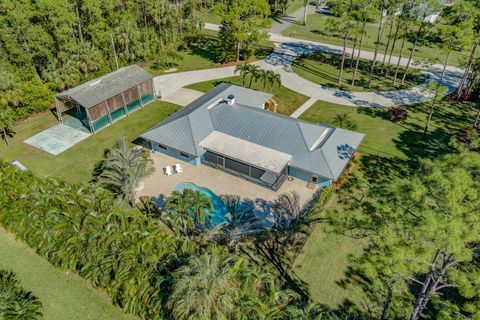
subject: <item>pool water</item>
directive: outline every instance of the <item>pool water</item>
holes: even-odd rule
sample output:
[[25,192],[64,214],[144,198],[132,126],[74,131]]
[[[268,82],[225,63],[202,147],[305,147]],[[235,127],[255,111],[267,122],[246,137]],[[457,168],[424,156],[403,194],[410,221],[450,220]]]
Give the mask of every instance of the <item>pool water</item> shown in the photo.
[[203,187],[197,186],[196,184],[189,182],[185,182],[175,185],[175,191],[181,192],[186,189],[190,189],[194,191],[197,191],[207,196],[212,202],[214,210],[211,216],[211,222],[213,225],[217,225],[221,223],[230,221],[226,216],[228,212],[227,208],[223,200],[212,192],[211,190]]

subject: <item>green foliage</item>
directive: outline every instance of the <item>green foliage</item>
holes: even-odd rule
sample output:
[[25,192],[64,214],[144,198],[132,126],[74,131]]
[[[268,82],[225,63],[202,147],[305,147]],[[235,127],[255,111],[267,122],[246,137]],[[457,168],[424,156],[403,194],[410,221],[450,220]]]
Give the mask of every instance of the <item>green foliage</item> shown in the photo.
[[[296,293],[280,289],[282,283],[266,269],[255,266],[247,260],[225,253],[221,248],[200,246],[183,238],[178,238],[167,232],[161,222],[134,211],[120,211],[110,193],[93,185],[71,185],[51,178],[39,179],[27,172],[22,172],[9,165],[0,163],[0,223],[56,266],[79,274],[90,281],[95,287],[104,288],[115,304],[121,306],[125,312],[135,314],[145,319],[188,318],[198,311],[204,320],[215,314],[221,319],[297,319],[297,314],[323,314],[322,307],[308,308]],[[211,210],[211,203],[191,193],[188,214]]]
[[13,272],[0,269],[0,319],[9,320],[35,320],[42,319],[42,303],[30,292],[22,288],[20,283],[16,276]]
[[186,189],[181,192],[175,191],[166,199],[166,213],[162,220],[174,231],[178,232],[184,236],[192,239],[194,235],[203,229],[206,222],[209,220],[210,216],[214,209],[211,200],[205,195],[198,191],[194,191],[190,189]]
[[185,265],[179,268],[173,275],[173,290],[168,302],[176,319],[199,319],[203,320],[214,319],[262,319],[265,315],[265,310],[269,310],[269,314],[279,316],[284,314],[276,305],[283,305],[290,297],[291,293],[278,291],[276,282],[272,275],[263,273],[255,267],[248,264],[246,260],[225,253],[215,248],[199,256],[191,256]]
[[[441,313],[443,318],[448,314],[457,319],[460,313],[468,317],[476,318],[479,314],[478,303],[477,277],[479,272],[476,249],[479,238],[480,218],[477,213],[480,208],[480,157],[477,153],[463,152],[459,154],[446,155],[435,161],[423,161],[421,170],[411,179],[397,178],[388,186],[380,186],[370,198],[361,205],[362,213],[350,218],[349,225],[351,229],[360,229],[371,238],[371,243],[363,256],[354,260],[353,274],[351,278],[370,298],[371,309],[385,318],[404,318],[409,316],[413,319],[428,315],[434,318]],[[458,300],[457,294],[463,298]]]
[[2,163],[0,167],[0,223],[56,266],[78,273],[89,281],[96,287],[104,288],[115,304],[120,306],[128,313],[133,313],[149,319],[162,319],[162,290],[160,284],[165,280],[159,270],[171,268],[178,256],[185,254],[190,250],[188,244],[184,245],[165,233],[161,223],[134,211],[122,212],[115,205],[114,199],[109,192],[93,185],[71,185],[52,178],[40,179]]
[[113,55],[112,40],[121,66],[155,58],[159,52],[169,49],[175,50],[183,46],[199,34],[200,24],[195,14],[193,1],[183,1],[165,0],[160,2],[152,0],[139,1],[127,0],[96,1],[92,0],[59,2],[52,0],[32,1],[20,0],[18,1],[1,1],[0,7],[0,80],[6,73],[11,80],[7,89],[3,83],[0,87],[1,97],[7,91],[10,103],[13,107],[16,119],[23,118],[32,113],[47,110],[52,104],[53,92],[68,89],[96,76],[112,70],[115,66]]
[[152,161],[148,150],[139,146],[130,149],[125,137],[117,140],[115,147],[107,152],[104,159],[99,166],[99,171],[97,181],[101,185],[105,186],[123,199],[127,200],[133,208],[135,205],[135,199],[136,191],[142,179],[154,173],[155,168]]
[[218,50],[219,56],[222,62],[226,62],[234,60],[239,61],[241,57],[245,60],[253,55],[253,46],[261,40],[266,39],[269,35],[261,29],[266,27],[267,18],[270,13],[269,8],[265,0],[233,0],[228,3],[218,2],[214,10],[221,18],[221,26],[218,34],[219,42]]
[[339,127],[350,130],[355,130],[357,127],[357,123],[352,119],[351,119],[349,115],[345,113],[338,113],[334,118],[332,124]]

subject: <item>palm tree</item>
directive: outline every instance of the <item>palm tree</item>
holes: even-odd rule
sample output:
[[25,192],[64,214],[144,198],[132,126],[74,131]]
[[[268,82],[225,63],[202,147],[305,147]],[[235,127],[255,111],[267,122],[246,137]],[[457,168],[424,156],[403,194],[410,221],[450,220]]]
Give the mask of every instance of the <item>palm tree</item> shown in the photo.
[[192,256],[186,264],[173,273],[173,291],[168,300],[168,307],[171,308],[174,318],[179,320],[195,318],[201,320],[234,318],[233,315],[237,312],[235,306],[242,291],[242,283],[236,274],[235,261],[233,257],[225,254],[219,250],[214,249],[199,256]]
[[0,319],[33,320],[42,319],[42,304],[31,292],[24,290],[21,286],[16,276],[13,272],[5,270],[0,270]]
[[171,229],[179,231],[182,235],[193,239],[195,228],[199,228],[203,226],[213,211],[213,204],[209,198],[200,192],[189,189],[186,189],[181,192],[174,191],[171,196],[166,199],[166,212],[167,214],[164,221]]
[[256,83],[259,77],[260,72],[262,69],[258,66],[254,65],[250,65],[250,72],[249,70],[250,77],[249,88],[251,88],[253,80],[255,80]]
[[125,138],[118,139],[114,148],[107,152],[105,157],[100,166],[100,173],[97,180],[98,183],[105,186],[123,199],[127,200],[133,208],[135,205],[135,199],[136,191],[142,179],[154,173],[155,169],[148,150],[146,149],[137,147],[129,149],[128,145]]
[[281,77],[281,75],[272,71],[268,71],[268,79],[270,86],[269,92],[271,93],[273,90],[274,85],[277,84],[280,88],[282,84]]
[[227,218],[230,220],[219,225],[208,231],[210,240],[227,246],[231,253],[237,252],[238,247],[249,242],[249,240],[265,232],[265,227],[264,222],[256,217],[252,208],[241,201],[239,196],[227,195],[222,198],[228,210]]
[[269,81],[269,76],[268,71],[263,69],[259,69],[258,74],[258,79],[262,81],[262,91],[265,91],[266,86],[268,81]]
[[238,71],[239,72],[242,78],[242,86],[245,87],[245,83],[246,77],[250,72],[250,68],[251,69],[248,64],[244,63],[246,64],[241,64],[236,66],[235,69],[235,75]]
[[352,120],[348,114],[344,113],[338,113],[334,118],[332,123],[336,126],[342,128],[350,130],[354,130],[357,128],[357,124]]

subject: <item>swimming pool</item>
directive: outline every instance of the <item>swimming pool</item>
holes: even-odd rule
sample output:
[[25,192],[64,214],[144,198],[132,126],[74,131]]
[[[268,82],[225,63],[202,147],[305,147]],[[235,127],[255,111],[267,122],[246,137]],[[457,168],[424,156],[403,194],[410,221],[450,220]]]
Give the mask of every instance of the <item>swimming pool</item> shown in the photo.
[[214,211],[211,216],[211,222],[214,226],[224,222],[230,222],[226,216],[228,211],[223,200],[212,192],[211,190],[203,187],[197,186],[196,184],[189,182],[183,182],[175,185],[175,191],[181,192],[186,189],[190,189],[194,191],[197,191],[207,196],[211,200],[214,207]]

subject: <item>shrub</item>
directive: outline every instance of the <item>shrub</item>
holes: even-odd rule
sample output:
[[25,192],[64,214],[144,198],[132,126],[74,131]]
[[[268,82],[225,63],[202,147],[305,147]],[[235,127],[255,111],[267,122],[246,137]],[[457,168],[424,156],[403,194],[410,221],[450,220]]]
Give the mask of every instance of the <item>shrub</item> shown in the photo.
[[19,319],[32,319],[30,320],[42,319],[42,305],[38,298],[28,291],[24,290],[21,286],[19,281],[14,273],[10,271],[0,269],[0,319],[10,320]]
[[354,130],[356,129],[358,125],[357,124],[348,114],[344,113],[337,113],[333,120],[333,125],[342,128],[349,130]]
[[479,130],[473,127],[465,127],[467,128],[463,128],[461,132],[459,137],[459,141],[462,143],[470,150],[480,151],[480,135]]
[[408,112],[405,108],[401,107],[390,107],[388,110],[387,115],[387,119],[393,122],[405,122],[408,116]]

